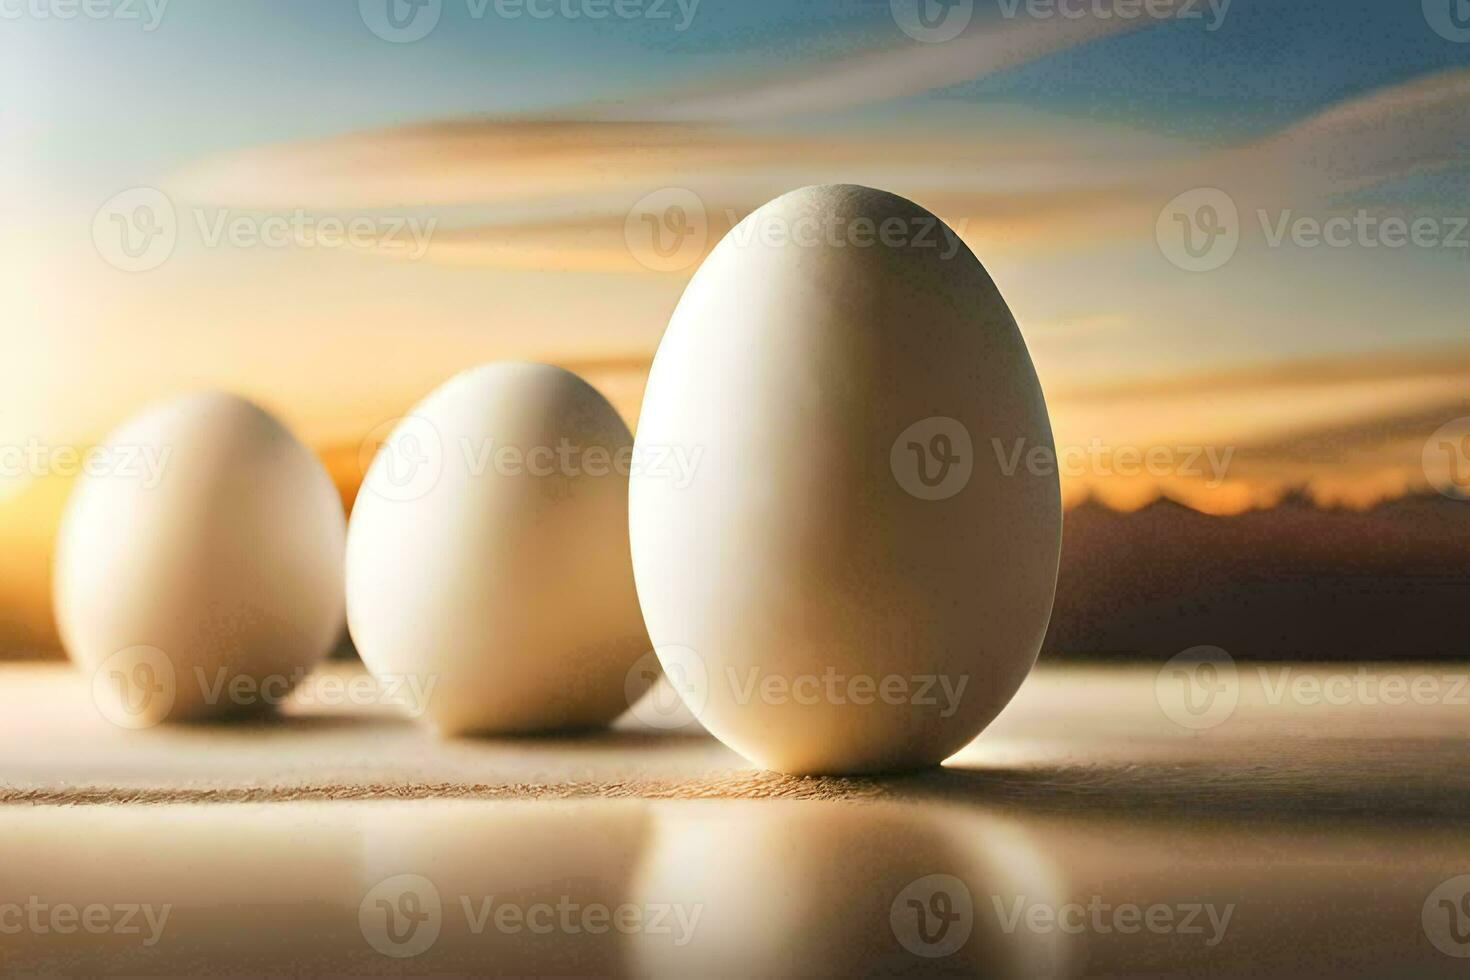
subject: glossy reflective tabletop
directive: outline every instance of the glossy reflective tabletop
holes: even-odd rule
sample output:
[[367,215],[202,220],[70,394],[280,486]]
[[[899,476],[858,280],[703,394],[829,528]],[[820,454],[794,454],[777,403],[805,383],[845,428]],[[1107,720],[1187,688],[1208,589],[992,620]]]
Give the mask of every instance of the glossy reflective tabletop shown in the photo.
[[[1184,702],[1157,668],[1048,667],[1038,670],[996,725],[940,771],[883,779],[796,779],[757,772],[695,728],[657,730],[628,719],[610,733],[548,739],[441,741],[383,705],[297,704],[265,722],[128,731],[106,722],[91,705],[85,680],[59,666],[0,667],[0,970],[7,972],[166,974],[349,973],[736,976],[893,974],[1015,976],[1242,975],[1461,976],[1470,965],[1470,774],[1466,708],[1452,692],[1463,669],[1431,665],[1348,668],[1240,664],[1227,713]],[[1386,697],[1391,677],[1403,677],[1433,697]]]

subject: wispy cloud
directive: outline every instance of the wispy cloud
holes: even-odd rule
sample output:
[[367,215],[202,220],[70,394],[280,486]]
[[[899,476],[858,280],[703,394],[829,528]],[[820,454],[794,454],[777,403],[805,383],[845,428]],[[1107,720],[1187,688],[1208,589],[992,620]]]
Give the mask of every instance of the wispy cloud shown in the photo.
[[1470,346],[1451,346],[1394,351],[1374,351],[1356,354],[1263,363],[1186,374],[1112,380],[1097,384],[1073,386],[1054,393],[1055,397],[1096,402],[1118,399],[1136,400],[1165,399],[1203,392],[1266,395],[1288,389],[1320,388],[1374,382],[1464,380],[1470,383]]
[[1000,18],[943,43],[911,43],[863,51],[788,72],[762,76],[733,78],[688,92],[592,107],[594,118],[704,122],[749,122],[836,111],[896,99],[967,82],[1111,35],[1142,28],[1148,24],[1147,19],[1092,15],[1088,16]]
[[1089,472],[1063,483],[1072,503],[1090,494],[1124,509],[1141,505],[1163,492],[1200,509],[1223,512],[1268,505],[1290,488],[1306,488],[1319,502],[1361,506],[1428,487],[1421,456],[1428,438],[1443,425],[1470,412],[1470,347],[1412,347],[1253,363],[1225,370],[1213,369],[1114,379],[1102,383],[1047,389],[1058,446],[1162,447],[1179,454],[1194,446],[1229,461],[1223,479],[1211,472],[1150,473],[1123,480],[1115,472]]
[[1284,190],[1304,181],[1319,192],[1343,191],[1385,180],[1462,164],[1470,159],[1470,69],[1459,68],[1434,73],[1346,100],[1230,156],[1240,160]]
[[1355,457],[1381,462],[1377,454],[1406,444],[1412,457],[1406,461],[1418,467],[1425,439],[1450,420],[1470,415],[1470,392],[1462,397],[1438,400],[1410,410],[1367,414],[1347,421],[1296,431],[1276,437],[1247,443],[1239,448],[1238,455],[1242,462],[1268,464],[1282,462],[1315,465],[1348,463]]
[[[1020,154],[1000,141],[981,141],[956,133],[904,137],[905,154],[893,154],[893,141],[796,130],[755,132],[744,127],[894,100],[977,79],[1113,34],[1142,28],[1148,20],[1091,14],[1083,17],[996,18],[942,44],[883,45],[779,73],[732,77],[678,91],[662,91],[616,102],[593,103],[525,117],[445,121],[236,150],[205,159],[168,177],[169,188],[184,198],[227,202],[237,206],[370,207],[464,203],[554,207],[558,198],[573,198],[587,213],[611,189],[636,185],[652,188],[706,174],[726,197],[742,182],[749,193],[832,177],[833,169],[882,171],[908,187],[922,180],[939,189],[953,184],[957,171],[992,179],[986,169],[1026,163],[1054,173],[1059,153]],[[1079,165],[1062,177],[1082,180],[1087,170]],[[1087,149],[1079,147],[1075,159],[1089,159]]]
[[1075,125],[1061,137],[1011,117],[981,138],[960,124],[907,128],[891,134],[754,130],[691,120],[697,99],[667,113],[673,121],[551,118],[439,122],[252,148],[213,157],[173,175],[166,185],[177,197],[241,207],[372,208],[431,207],[464,211],[442,216],[428,255],[432,261],[517,269],[645,271],[628,253],[621,224],[643,195],[663,187],[686,187],[704,202],[710,243],[760,203],[793,186],[840,180],[888,187],[917,198],[976,242],[1054,249],[1151,238],[1159,210],[1173,195],[1195,187],[1224,187],[1244,213],[1274,207],[1321,205],[1340,192],[1470,161],[1470,69],[1431,74],[1348,100],[1270,135],[1222,150],[1189,153],[1182,144],[1117,126]]

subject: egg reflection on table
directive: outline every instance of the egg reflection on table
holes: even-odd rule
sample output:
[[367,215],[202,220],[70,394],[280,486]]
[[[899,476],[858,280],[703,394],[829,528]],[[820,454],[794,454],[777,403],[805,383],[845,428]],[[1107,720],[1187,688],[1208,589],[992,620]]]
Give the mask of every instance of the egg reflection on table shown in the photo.
[[653,913],[633,906],[629,888],[650,831],[646,802],[635,800],[438,800],[407,801],[367,809],[358,815],[360,858],[355,891],[357,924],[363,940],[387,962],[413,963],[413,973],[424,975],[579,976],[626,975],[628,923],[646,921]]
[[648,382],[635,445],[638,459],[678,450],[700,461],[690,482],[649,467],[632,475],[629,526],[639,598],[658,657],[702,724],[725,743],[762,766],[794,774],[872,772],[936,764],[971,741],[1008,703],[1035,660],[1050,614],[1060,550],[1060,491],[1055,467],[1025,465],[1054,450],[1046,405],[1024,341],[1002,296],[979,261],[937,217],[903,198],[860,186],[823,186],[794,191],[755,211],[721,241],[690,282],[661,341]]
[[662,903],[698,922],[691,931],[633,935],[633,974],[649,977],[919,976],[1054,977],[1071,973],[1071,937],[1058,932],[1034,933],[998,914],[1018,902],[1057,905],[1065,893],[1061,874],[1020,825],[997,816],[938,805],[914,806],[866,802],[761,800],[689,802],[665,805],[656,811],[650,847],[633,888],[635,902]]
[[339,495],[318,459],[275,418],[249,401],[225,393],[202,393],[172,399],[149,408],[117,429],[95,451],[92,470],[77,479],[57,536],[53,584],[58,627],[69,655],[93,676],[93,692],[100,712],[123,727],[146,727],[159,721],[220,716],[274,705],[330,650],[343,629],[342,564],[346,521]]

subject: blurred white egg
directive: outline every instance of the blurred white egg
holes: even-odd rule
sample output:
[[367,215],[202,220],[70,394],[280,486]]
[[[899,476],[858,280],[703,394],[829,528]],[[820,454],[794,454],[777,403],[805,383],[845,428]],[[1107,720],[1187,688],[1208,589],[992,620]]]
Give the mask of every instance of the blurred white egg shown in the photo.
[[640,460],[676,453],[700,460],[691,481],[650,468],[635,472],[630,491],[630,531],[637,586],[650,636],[666,671],[706,729],[763,767],[794,773],[854,773],[936,764],[972,740],[1006,705],[1033,665],[1050,616],[1060,547],[1061,511],[1052,435],[1042,392],[1016,322],[987,272],[954,232],[923,208],[884,191],[841,185],[799,189],[756,210],[724,238],[689,283],[658,350],[645,393],[635,451]]
[[319,460],[271,415],[248,401],[229,394],[205,393],[180,397],[149,408],[116,430],[90,454],[93,464],[73,488],[56,541],[53,584],[58,627],[71,658],[93,675],[98,706],[107,717],[130,728],[163,721],[224,715],[274,706],[340,638],[343,624],[342,565],[346,523],[340,498]]
[[541,364],[501,363],[464,371],[434,391],[397,425],[371,462],[351,517],[347,549],[347,606],[350,631],[366,665],[382,679],[414,678],[428,692],[425,716],[442,733],[515,733],[607,724],[628,706],[624,684],[630,668],[649,647],[634,589],[627,537],[627,480],[632,438],[625,424],[603,396],[572,372]]

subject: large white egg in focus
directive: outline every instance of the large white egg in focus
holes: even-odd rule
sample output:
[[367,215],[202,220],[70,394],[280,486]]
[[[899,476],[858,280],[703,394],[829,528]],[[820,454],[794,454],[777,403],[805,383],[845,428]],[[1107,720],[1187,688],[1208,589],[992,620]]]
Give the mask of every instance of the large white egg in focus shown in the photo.
[[364,662],[378,677],[415,680],[428,695],[422,714],[442,733],[521,733],[606,724],[628,707],[627,674],[649,647],[636,599],[627,538],[627,474],[633,437],[604,396],[571,372],[543,364],[496,363],[465,371],[440,386],[401,420],[375,455],[353,509],[348,535],[346,584],[349,628]]
[[222,392],[183,396],[152,406],[114,431],[93,453],[93,473],[80,476],[69,498],[56,543],[52,585],[59,631],[70,656],[94,677],[93,692],[104,715],[128,727],[238,713],[273,706],[331,649],[342,633],[345,518],[340,497],[319,460],[276,419],[249,401]]
[[676,451],[700,460],[691,483],[655,471],[635,472],[630,491],[630,537],[639,598],[658,659],[703,725],[724,742],[761,766],[790,773],[857,773],[935,765],[973,739],[1006,706],[1036,659],[1050,615],[1060,550],[1061,512],[1053,440],[1043,395],[1017,324],[991,278],[969,249],[938,218],[904,198],[862,187],[838,184],[796,190],[755,211],[721,241],[688,285],[657,351],[643,402],[636,442],[638,459]]

